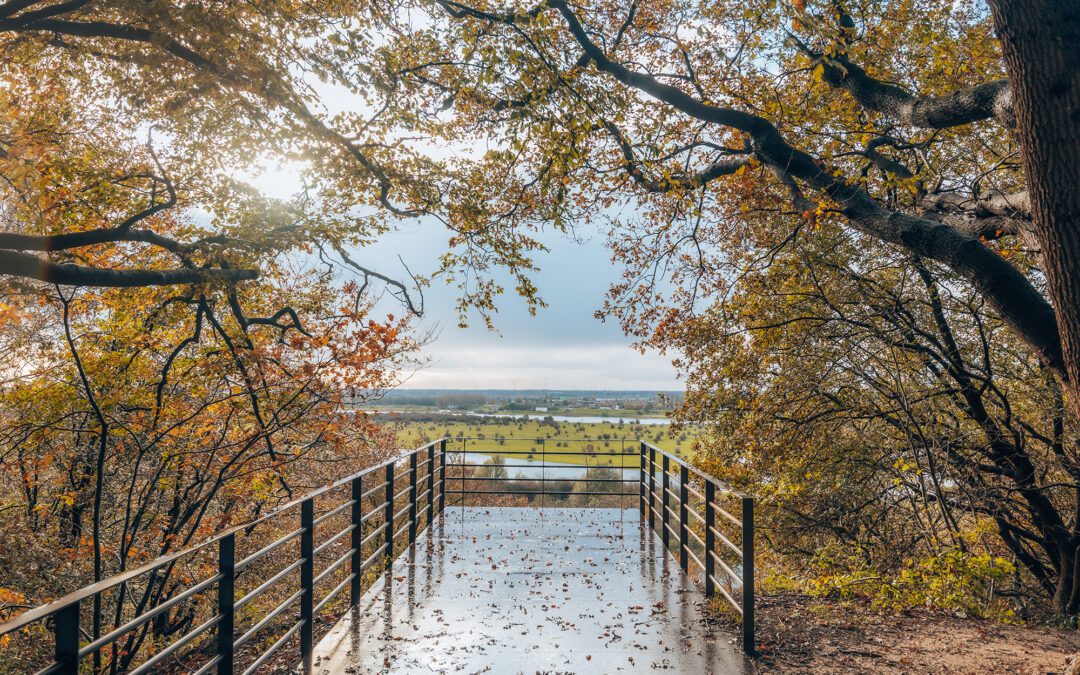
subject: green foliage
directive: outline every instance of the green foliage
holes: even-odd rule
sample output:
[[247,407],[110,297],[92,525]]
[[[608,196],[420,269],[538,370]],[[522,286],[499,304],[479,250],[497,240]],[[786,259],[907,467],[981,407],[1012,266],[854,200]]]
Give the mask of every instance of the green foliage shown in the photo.
[[834,547],[820,551],[812,564],[819,574],[802,579],[795,585],[809,590],[811,594],[846,599],[861,598],[869,601],[873,607],[883,611],[900,611],[919,608],[944,610],[970,616],[1016,622],[1016,613],[1009,603],[995,596],[995,591],[1016,573],[1016,565],[1004,558],[986,553],[970,553],[954,548],[932,556],[916,559],[909,558],[897,569],[885,574],[859,564],[857,556],[842,553]]

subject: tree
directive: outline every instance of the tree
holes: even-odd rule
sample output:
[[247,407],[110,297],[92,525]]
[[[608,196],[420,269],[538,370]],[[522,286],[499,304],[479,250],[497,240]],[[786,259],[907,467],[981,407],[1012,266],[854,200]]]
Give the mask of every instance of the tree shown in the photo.
[[[185,4],[162,2],[43,2],[0,1],[0,359],[0,459],[7,517],[1,535],[4,564],[0,586],[12,586],[34,604],[172,551],[385,455],[389,443],[367,419],[342,407],[395,385],[400,369],[414,366],[410,318],[423,310],[415,286],[359,264],[352,249],[386,228],[386,218],[415,214],[404,181],[387,177],[388,166],[369,157],[385,152],[350,125],[372,120],[344,114],[342,133],[309,108],[318,102],[304,76],[350,81],[330,60],[336,49],[355,48],[361,34],[344,27],[356,14],[336,11],[333,3]],[[88,635],[122,624],[133,608],[152,606],[180,589],[185,572],[171,569],[112,598],[95,597]],[[234,176],[265,158],[275,161],[308,161],[311,178],[298,198],[287,201],[264,196]],[[127,669],[154,637],[171,634],[187,618],[166,613],[94,660],[115,672]],[[375,311],[371,286],[383,285],[405,305],[406,320]],[[71,562],[62,568],[31,563],[57,551]]]
[[[555,222],[590,213],[632,194],[657,210],[651,215],[692,221],[722,201],[708,186],[733,175],[737,198],[768,196],[776,209],[813,216],[816,211],[838,217],[853,229],[945,265],[972,284],[1071,388],[1057,317],[1073,314],[1075,303],[1059,303],[1057,313],[1035,283],[976,236],[1011,237],[1033,228],[1041,249],[1061,248],[1061,237],[1039,235],[1062,227],[1036,224],[1017,164],[996,167],[995,183],[1018,190],[985,189],[986,178],[976,184],[926,183],[917,155],[986,121],[999,126],[977,134],[1007,142],[1016,118],[1010,81],[1004,79],[986,11],[970,3],[951,9],[928,4],[858,6],[854,14],[842,3],[713,3],[706,7],[676,2],[571,4],[553,0],[525,8],[497,8],[450,1],[438,3],[450,18],[420,33],[432,44],[426,54],[414,42],[387,49],[402,66],[392,74],[402,80],[399,101],[422,106],[435,100],[455,108],[454,133],[483,131],[507,143],[486,159],[533,178],[528,187],[561,206]],[[1043,2],[1043,11],[1024,14],[1060,40],[1045,40],[1070,53],[1074,16]],[[911,58],[879,58],[900,39],[909,39]],[[890,83],[903,67],[920,95]],[[1021,146],[1037,144],[1033,128],[1017,128]],[[1053,81],[1052,74],[1026,69],[1020,77]],[[842,130],[835,139],[821,131],[827,121]],[[886,40],[882,23],[887,19],[900,25]],[[916,170],[884,151],[909,154]],[[933,29],[934,24],[958,28],[958,38]],[[872,61],[882,72],[875,78],[861,62]],[[1000,22],[1009,22],[1005,10],[994,4]],[[955,79],[976,80],[978,84],[957,87]],[[1011,46],[1012,32],[1002,30],[1000,39]],[[793,95],[803,110],[784,107]]]
[[[978,3],[790,1],[692,3],[679,1],[488,3],[442,0],[409,41],[383,47],[393,72],[384,76],[399,109],[450,110],[436,128],[443,138],[489,137],[496,143],[480,162],[512,177],[517,195],[496,189],[490,201],[523,217],[548,214],[554,227],[607,218],[612,248],[628,270],[600,315],[616,317],[645,344],[671,348],[697,324],[726,332],[749,328],[727,301],[788,249],[841,228],[860,247],[879,252],[881,243],[903,253],[903,265],[979,293],[981,321],[1000,320],[1032,351],[1064,392],[1070,426],[1080,410],[1080,353],[1074,341],[1080,312],[1075,286],[1075,185],[1080,165],[1076,136],[1078,27],[1076,3]],[[1031,517],[1046,517],[1058,609],[1071,612],[1078,606],[1071,575],[1080,543],[1074,515],[1055,525],[1054,509],[1043,509],[1045,487],[1023,456],[1004,446],[989,459],[1024,498]],[[869,254],[853,264],[870,268],[877,263]],[[995,432],[987,419],[988,447],[993,448]],[[615,213],[624,204],[632,216]]]
[[[524,275],[529,262],[522,252],[539,245],[514,228],[501,227],[481,205],[486,195],[460,181],[469,170],[422,153],[411,134],[424,134],[428,123],[414,112],[388,115],[375,74],[386,70],[376,47],[392,30],[379,3],[263,3],[61,2],[14,0],[0,3],[0,54],[4,60],[0,134],[3,218],[0,233],[0,269],[4,275],[80,287],[134,287],[219,282],[235,286],[268,274],[277,254],[313,254],[326,265],[387,286],[413,313],[423,311],[413,279],[400,280],[356,261],[352,249],[389,230],[397,219],[427,218],[448,228],[453,236],[445,267],[465,288],[462,307],[476,306],[486,317],[502,288],[483,274],[493,264],[504,264],[521,279],[517,287],[535,306],[540,302]],[[304,165],[303,197],[288,203],[262,198],[235,177],[236,173],[270,160]],[[150,131],[157,143],[140,152],[134,139]],[[126,256],[134,250],[148,255],[137,266]]]

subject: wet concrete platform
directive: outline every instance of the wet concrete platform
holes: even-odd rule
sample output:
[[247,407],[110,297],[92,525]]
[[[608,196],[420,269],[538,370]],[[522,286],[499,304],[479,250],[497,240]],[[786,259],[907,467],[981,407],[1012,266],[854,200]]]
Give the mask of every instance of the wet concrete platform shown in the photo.
[[447,507],[442,518],[396,561],[391,574],[383,576],[315,648],[315,673],[637,673],[667,671],[682,673],[744,673],[750,670],[731,634],[704,622],[702,593],[680,570],[654,533],[640,527],[637,510]]

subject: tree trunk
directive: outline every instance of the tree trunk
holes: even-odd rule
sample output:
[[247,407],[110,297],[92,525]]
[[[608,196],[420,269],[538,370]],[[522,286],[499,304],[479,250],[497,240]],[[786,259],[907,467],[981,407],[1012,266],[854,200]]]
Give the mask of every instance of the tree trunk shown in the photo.
[[1036,235],[1040,244],[1050,299],[1054,306],[1061,340],[1065,372],[1059,374],[1073,413],[1080,419],[1080,3],[1076,0],[989,0],[1013,91],[1018,135],[1022,151]]
[[1080,603],[1080,560],[1075,542],[1060,549],[1059,568],[1054,597],[1055,609],[1064,614],[1074,614],[1078,611]]

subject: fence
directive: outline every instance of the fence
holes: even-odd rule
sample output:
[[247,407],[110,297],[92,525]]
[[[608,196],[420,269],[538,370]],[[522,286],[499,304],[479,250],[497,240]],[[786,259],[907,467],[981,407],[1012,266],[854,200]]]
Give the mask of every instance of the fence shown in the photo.
[[[689,575],[699,572],[703,577],[706,597],[721,596],[741,617],[744,652],[755,653],[754,520],[754,499],[732,490],[716,479],[649,443],[640,442],[639,510],[644,521],[659,534],[664,544],[676,556],[683,571]],[[726,501],[738,504],[739,517],[724,508]],[[725,527],[736,527],[738,534],[725,534]],[[734,564],[727,564],[723,552],[727,552]]]
[[[730,490],[719,481],[649,443],[618,441],[619,449],[597,450],[596,439],[560,439],[559,443],[590,443],[587,447],[559,452],[538,438],[539,451],[467,444],[488,439],[458,439],[440,439],[290,502],[256,520],[229,529],[203,543],[176,551],[30,610],[0,626],[0,637],[37,639],[51,631],[54,647],[51,662],[37,673],[76,673],[87,660],[94,671],[142,674],[170,668],[198,674],[250,675],[289,645],[306,674],[311,671],[315,623],[343,605],[342,592],[348,587],[348,606],[359,602],[366,578],[389,568],[396,554],[412,543],[445,507],[448,494],[464,505],[468,498],[514,495],[547,503],[574,496],[616,499],[622,504],[637,495],[641,518],[662,540],[688,575],[702,577],[707,597],[722,596],[741,616],[745,652],[754,652],[754,499]],[[475,455],[518,458],[518,463],[493,465],[520,473],[483,474],[482,466],[467,460]],[[242,557],[242,547],[256,545],[255,531],[267,538],[267,529],[277,537]],[[570,468],[586,469],[584,476],[563,477],[547,475]],[[108,630],[98,628],[104,609],[110,607],[113,618]],[[82,629],[87,614],[97,617],[92,632]]]
[[[754,499],[735,491],[681,459],[647,442],[588,438],[555,440],[563,446],[552,448],[548,439],[458,437],[449,441],[450,454],[446,492],[456,503],[465,504],[468,497],[539,497],[540,506],[559,506],[555,498],[580,496],[616,499],[638,496],[642,518],[678,560],[682,571],[691,576],[701,576],[707,598],[722,597],[741,617],[744,651],[755,653]],[[490,465],[467,461],[471,458],[510,457],[515,462]],[[502,447],[500,441],[531,444],[529,450]],[[570,477],[558,475],[559,471],[587,469],[585,475]],[[608,474],[590,474],[590,470],[613,470],[619,472],[618,478]],[[598,449],[597,444],[616,443],[619,449]],[[534,475],[508,475],[523,468]],[[506,475],[489,475],[495,468]],[[571,449],[568,444],[583,446]]]
[[[94,671],[142,674],[168,669],[205,674],[252,673],[291,643],[306,673],[311,671],[315,621],[348,587],[350,605],[361,597],[364,575],[389,567],[397,550],[414,541],[444,507],[445,439],[421,447],[290,502],[256,520],[229,529],[203,543],[158,558],[141,567],[121,573],[29,611],[0,626],[0,636],[40,638],[51,627],[54,643],[52,662],[37,673],[76,673],[89,660]],[[114,605],[112,626],[102,634],[82,630],[84,615]],[[241,544],[268,529],[285,530],[282,535],[240,559],[237,554]],[[179,589],[177,580],[209,566],[214,572]],[[163,634],[170,613],[183,617],[176,623],[189,628]],[[157,601],[129,602],[138,595]],[[288,596],[279,603],[271,590]],[[27,670],[9,661],[6,666]]]

